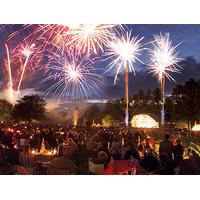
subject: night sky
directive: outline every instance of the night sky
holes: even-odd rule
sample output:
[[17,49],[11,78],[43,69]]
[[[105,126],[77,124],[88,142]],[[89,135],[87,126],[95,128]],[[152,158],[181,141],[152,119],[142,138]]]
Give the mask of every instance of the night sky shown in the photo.
[[[144,37],[143,42],[145,44],[147,44],[153,40],[153,35],[161,33],[170,33],[170,38],[172,41],[173,45],[181,44],[177,47],[177,51],[179,51],[179,57],[185,59],[179,63],[183,69],[181,74],[175,74],[172,76],[176,79],[177,83],[167,81],[166,86],[166,94],[170,93],[175,85],[184,83],[187,80],[191,78],[200,79],[200,72],[199,74],[200,66],[200,25],[147,25],[126,25],[128,31],[132,31],[132,35],[139,35],[139,37]],[[153,89],[159,85],[155,77],[148,73],[147,66],[137,62],[136,65],[136,77],[133,73],[128,76],[130,77],[129,86],[130,95],[134,93],[140,89],[146,89],[150,88]],[[104,85],[101,85],[101,92],[99,92],[99,95],[94,94],[89,98],[94,99],[109,99],[121,97],[124,95],[124,85],[123,74],[119,75],[116,85],[113,84],[114,76],[115,71],[113,71],[104,75]],[[5,71],[4,60],[6,56],[5,51],[5,42],[10,34],[15,31],[19,30],[22,34],[18,37],[23,37],[29,33],[25,29],[23,33],[22,25],[1,25],[0,32],[0,84],[1,90],[0,97],[3,96],[2,92],[6,84],[5,83],[7,79]],[[45,88],[39,84],[41,77],[41,72],[36,72],[32,77],[32,74],[26,74],[25,82],[22,86],[22,91],[23,95],[29,93],[37,91],[41,94],[44,92]],[[144,51],[140,58],[145,64],[149,62],[148,52]],[[98,68],[106,69],[107,62],[101,63],[96,64]],[[18,42],[17,39],[12,42]]]

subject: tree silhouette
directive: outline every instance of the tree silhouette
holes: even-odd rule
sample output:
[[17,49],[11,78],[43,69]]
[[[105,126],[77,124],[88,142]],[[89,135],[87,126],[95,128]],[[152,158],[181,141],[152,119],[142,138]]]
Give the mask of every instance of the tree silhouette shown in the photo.
[[13,108],[12,104],[11,104],[7,101],[3,99],[0,99],[0,120],[7,121],[11,119],[12,115],[12,108]]
[[14,119],[28,121],[26,122],[30,122],[33,120],[41,120],[44,118],[46,110],[45,109],[46,101],[38,95],[26,95],[28,96],[24,96],[22,99],[18,100],[17,104],[14,106],[13,111],[13,115]]

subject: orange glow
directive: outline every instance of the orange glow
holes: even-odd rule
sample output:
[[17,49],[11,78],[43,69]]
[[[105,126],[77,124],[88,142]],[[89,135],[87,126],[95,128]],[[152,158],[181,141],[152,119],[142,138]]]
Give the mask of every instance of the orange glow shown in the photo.
[[131,122],[131,126],[135,128],[159,128],[159,123],[154,120],[153,118],[148,115],[144,114],[138,114],[140,115],[136,115],[132,118]]
[[192,129],[192,131],[196,132],[199,131],[200,131],[200,124],[195,124]]
[[36,151],[34,150],[31,151],[32,154],[36,154]]

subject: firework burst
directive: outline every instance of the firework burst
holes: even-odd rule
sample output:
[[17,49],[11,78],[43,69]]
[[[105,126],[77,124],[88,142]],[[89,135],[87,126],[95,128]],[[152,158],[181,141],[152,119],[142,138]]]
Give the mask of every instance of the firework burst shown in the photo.
[[172,46],[172,42],[169,37],[169,34],[165,34],[164,37],[160,32],[160,35],[156,35],[154,36],[154,40],[152,43],[154,48],[149,50],[150,54],[150,61],[151,61],[149,65],[150,67],[150,73],[154,73],[152,74],[157,76],[160,83],[161,91],[162,98],[161,96],[161,125],[164,126],[165,114],[164,114],[165,94],[165,78],[166,76],[169,80],[173,80],[175,83],[175,79],[169,74],[172,73],[180,73],[181,68],[178,64],[178,62],[182,60],[182,59],[178,57],[178,52],[176,52],[176,48],[180,45]]
[[114,36],[113,30],[117,25],[96,24],[95,24],[80,24],[79,26],[77,25],[76,27],[69,25],[69,31],[66,35],[70,35],[70,39],[67,45],[71,45],[75,46],[79,53],[85,53],[89,55],[89,54],[93,53],[97,54],[99,49],[102,53],[104,50],[104,46],[108,46],[109,42]]
[[181,68],[178,64],[178,62],[182,60],[182,59],[178,57],[178,53],[180,52],[176,52],[176,48],[180,45],[172,46],[172,42],[169,37],[169,34],[165,34],[164,37],[161,33],[160,35],[156,35],[154,36],[154,40],[152,43],[154,48],[149,50],[150,54],[150,65],[149,63],[150,69],[150,73],[154,73],[153,74],[158,76],[160,82],[164,75],[165,76],[169,79],[175,81],[171,75],[169,74],[176,72],[176,73],[180,73]]
[[83,98],[89,98],[93,93],[97,94],[100,89],[98,84],[102,84],[102,76],[95,72],[97,69],[93,67],[93,63],[85,57],[83,59],[77,58],[73,56],[69,56],[57,54],[53,54],[52,59],[50,62],[48,75],[42,83],[43,84],[47,83],[51,85],[45,92],[45,96],[51,95],[53,98],[58,96],[58,102],[62,99],[68,99],[73,100]]
[[105,59],[112,59],[112,61],[108,66],[108,67],[107,71],[111,71],[113,68],[117,67],[114,82],[115,83],[117,79],[117,77],[120,71],[125,71],[125,68],[128,67],[128,71],[130,72],[134,72],[135,74],[134,63],[137,61],[142,62],[139,58],[143,49],[142,46],[141,42],[143,38],[133,37],[131,37],[131,33],[126,32],[125,34],[118,38],[115,38],[115,40],[111,42],[110,43],[108,51],[106,54],[107,58]]
[[[22,83],[25,78],[25,73],[27,76],[28,72],[27,74],[28,70],[32,76],[33,75],[32,70],[33,70],[30,66],[35,64],[33,64],[38,59],[36,59],[38,51],[37,47],[36,47],[35,43],[28,43],[24,44],[20,44],[16,45],[14,49],[10,50],[9,49],[8,44],[5,44],[7,56],[7,64],[9,79],[9,98],[13,104],[18,98],[21,88]],[[16,88],[16,92],[14,96],[14,88]],[[15,71],[15,76],[12,75],[14,75],[11,71]]]
[[115,66],[117,68],[114,80],[114,83],[116,83],[117,77],[120,71],[123,71],[125,74],[125,101],[126,99],[125,120],[126,126],[128,126],[129,122],[129,101],[128,80],[128,76],[129,72],[134,72],[135,74],[134,63],[137,61],[143,62],[138,58],[141,54],[142,49],[143,50],[141,42],[143,38],[138,39],[138,35],[137,37],[131,37],[131,33],[126,32],[120,37],[116,37],[115,40],[110,43],[108,51],[106,55],[108,59],[112,59],[112,61],[108,66],[108,67],[107,71],[111,71]]

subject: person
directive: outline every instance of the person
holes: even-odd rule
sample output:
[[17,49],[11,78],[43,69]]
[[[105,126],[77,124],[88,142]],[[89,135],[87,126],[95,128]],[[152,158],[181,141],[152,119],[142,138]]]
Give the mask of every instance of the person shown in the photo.
[[34,170],[35,158],[32,154],[30,149],[30,145],[28,144],[27,143],[24,147],[23,152],[20,153],[19,158],[20,165],[17,165],[17,173],[21,175],[32,175],[34,174]]
[[191,158],[197,160],[199,160],[199,155],[195,152],[197,151],[192,150],[192,154]]
[[136,158],[139,162],[140,159],[140,156],[134,145],[132,144],[130,148],[130,150],[129,150],[125,153],[124,158],[125,160],[129,160],[132,156],[135,160]]
[[140,156],[141,159],[144,155],[144,148],[142,144],[143,143],[139,144],[138,149],[137,150]]
[[76,144],[72,138],[69,138],[68,145],[72,152],[72,155],[74,155],[78,148],[77,144]]
[[168,139],[170,138],[169,134],[165,134],[165,137],[163,141],[161,141],[159,149],[159,155],[164,154],[162,153],[166,154],[166,156],[170,159],[172,159],[173,147],[173,143]]
[[19,163],[19,152],[15,149],[13,143],[12,146],[11,144],[6,152],[6,162],[10,165],[15,166],[13,165],[18,165]]
[[113,141],[110,148],[110,151],[114,160],[120,160],[121,158],[121,154],[119,144],[118,145],[117,141]]
[[179,174],[182,175],[199,175],[200,173],[200,166],[196,158],[196,155],[194,159],[194,157],[192,157],[188,159],[184,159],[180,164]]
[[78,168],[78,172],[79,171],[83,173],[84,173],[84,170],[87,169],[89,154],[87,149],[86,144],[85,145],[81,138],[78,139],[78,143],[77,145],[78,147],[76,152],[74,156],[75,162]]
[[87,148],[90,153],[94,151],[97,147],[97,145],[95,141],[96,137],[95,139],[95,135],[93,135],[88,141],[86,145]]
[[107,157],[106,160],[106,164],[107,164],[111,161],[112,157],[112,156],[108,148],[108,142],[104,141],[106,142],[102,142],[102,145],[98,150],[97,156],[98,154],[98,153],[102,151],[106,153]]
[[151,151],[151,147],[149,143],[150,142],[146,142],[146,145],[144,147],[144,153],[149,153]]
[[20,164],[24,167],[28,168],[32,168],[34,163],[34,157],[31,152],[30,149],[30,145],[26,144],[28,145],[25,145],[23,152],[21,152],[19,158]]
[[97,155],[97,159],[96,160],[98,164],[104,164],[104,165],[108,164],[107,161],[108,157],[106,153],[103,151],[99,151]]
[[130,150],[130,145],[128,141],[126,140],[124,140],[124,143],[121,149],[121,159],[124,159],[124,157],[126,153],[126,152]]
[[3,152],[3,150],[0,144],[0,167],[4,165]]
[[163,175],[174,175],[175,173],[174,167],[173,160],[168,157],[170,156],[166,153],[162,153],[161,155],[160,153],[160,168],[152,174]]
[[190,148],[188,148],[185,153],[184,158],[185,159],[190,159],[192,156],[192,152]]
[[184,153],[183,146],[181,144],[180,140],[176,140],[176,144],[173,149],[174,160],[176,164],[177,165],[181,164],[180,163],[183,159],[183,151]]
[[200,158],[198,154],[197,154],[195,150],[192,150],[192,155],[191,159],[194,159],[199,167],[200,170]]
[[148,142],[147,142],[145,150],[143,159],[140,162],[141,166],[145,168],[144,169],[148,172],[151,173],[157,170],[158,170],[159,166],[159,164],[158,157],[156,153],[150,146]]
[[51,160],[49,168],[48,167],[48,172],[46,172],[50,175],[63,175],[72,174],[76,174],[76,170],[77,168],[73,161],[66,157],[61,155],[62,156],[57,157],[52,160]]

